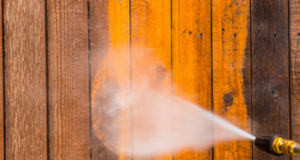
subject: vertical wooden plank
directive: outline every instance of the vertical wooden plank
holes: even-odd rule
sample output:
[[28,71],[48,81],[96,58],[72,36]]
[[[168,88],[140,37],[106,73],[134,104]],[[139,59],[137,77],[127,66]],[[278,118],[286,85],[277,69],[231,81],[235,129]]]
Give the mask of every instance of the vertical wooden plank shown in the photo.
[[[160,93],[164,93],[171,94],[172,92],[171,57],[171,0],[155,0],[151,1],[143,0],[131,0],[131,55],[132,63],[131,61],[132,71],[132,88],[142,87],[140,86],[135,86],[144,79],[143,75],[147,77],[146,81],[151,89],[153,88]],[[139,119],[134,117],[138,117],[133,110],[132,117],[132,129],[133,135],[143,127],[138,125]],[[151,157],[151,159],[172,159],[172,153],[161,157]],[[133,153],[134,152],[135,137],[133,137]],[[173,117],[170,109],[170,119]],[[149,75],[153,72],[156,75]],[[154,71],[150,70],[154,68]],[[133,106],[134,108],[139,106]]]
[[47,159],[47,142],[46,87],[46,65],[45,32],[45,3],[41,0],[4,0],[4,17],[5,49],[5,94],[6,116],[6,159]]
[[[240,122],[239,127],[243,129],[248,129],[252,126],[247,121],[251,116],[251,100],[250,49],[250,0],[213,0],[212,18],[213,20],[213,77],[213,105],[214,113],[229,119],[233,117]],[[252,153],[251,142],[247,141],[234,141],[221,144],[219,142],[215,142],[214,155],[215,160],[233,159],[246,160],[252,159]],[[214,132],[218,132],[218,128],[215,128]]]
[[[105,111],[114,109],[116,107],[130,108],[130,106],[117,106],[111,103],[115,95],[121,95],[122,100],[129,98],[130,88],[130,43],[129,0],[90,0],[89,4],[90,6],[90,46],[91,52],[90,56],[91,62],[92,98],[92,157],[93,160],[100,159],[110,160],[121,159],[131,159],[128,155],[124,154],[125,150],[130,150],[131,146],[130,124],[131,120],[130,110],[124,109],[119,116],[125,120],[123,124],[116,124],[111,122],[119,117],[109,117],[105,112]],[[111,126],[113,124],[127,129],[122,131],[120,135],[115,133],[113,135],[120,139],[117,143],[120,148],[117,152],[106,145],[106,139],[110,136],[108,132],[104,132],[106,128]],[[109,94],[109,92],[113,91],[113,95]]]
[[[2,31],[3,29],[3,24],[1,19],[0,21],[0,31],[1,29],[0,38],[0,160],[4,160],[5,155],[4,151],[5,146],[3,145],[5,144],[4,141],[5,141],[4,136],[4,122],[5,124],[4,117],[4,94],[3,71],[4,67],[3,69],[3,35]],[[2,17],[2,5],[0,8],[0,17]],[[0,0],[0,4],[2,4],[2,0]]]
[[88,21],[87,0],[80,1],[66,0],[68,1],[52,0],[47,0],[47,25],[48,47],[48,60],[49,82],[49,159],[89,159],[90,155],[89,148],[89,85],[88,52]]
[[[289,63],[288,14],[288,0],[275,0],[271,1],[251,0],[251,25],[252,63],[252,111],[253,121],[257,123],[253,128],[254,135],[257,136],[264,134],[279,134],[289,138],[290,132],[289,121]],[[283,156],[277,157],[266,153],[254,147],[253,155],[253,159],[269,159],[278,160],[289,159],[289,156]]]
[[[291,115],[291,139],[297,141],[295,142],[300,142],[300,107],[299,109],[300,103],[300,50],[300,27],[299,29],[300,23],[300,1],[298,0],[290,0],[289,5],[289,16],[290,24],[289,28],[290,28],[289,32],[290,40],[290,97],[291,111],[290,109]],[[290,158],[294,160],[300,159],[300,155],[296,155],[292,157]]]
[[[211,58],[211,0],[172,0],[172,49],[173,71],[174,84],[175,84],[174,94],[181,97],[184,97],[190,101],[203,107],[211,111],[212,103],[212,91]],[[187,160],[191,159],[196,160],[207,160],[212,159],[212,153],[211,149],[207,151],[199,151],[191,150],[187,151],[175,152],[174,157],[175,160]]]

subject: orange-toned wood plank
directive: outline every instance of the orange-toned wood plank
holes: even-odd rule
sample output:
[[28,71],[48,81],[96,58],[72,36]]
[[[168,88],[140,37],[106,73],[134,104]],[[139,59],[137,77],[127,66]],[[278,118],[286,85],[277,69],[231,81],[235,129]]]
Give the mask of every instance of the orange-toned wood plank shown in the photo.
[[[212,6],[213,32],[212,31],[213,37],[213,105],[214,113],[222,116],[226,118],[234,117],[240,121],[239,127],[243,129],[248,129],[252,126],[246,121],[251,118],[251,93],[250,70],[250,9],[250,0],[213,0]],[[252,159],[252,149],[250,141],[235,141],[221,144],[219,142],[215,142],[214,153],[214,160],[227,160],[231,159],[248,160]],[[214,132],[218,132],[217,128],[215,128]]]
[[[167,0],[155,0],[151,1],[143,0],[131,0],[131,44],[132,48],[131,52],[132,60],[132,88],[136,88],[138,83],[142,81],[145,77],[150,78],[145,81],[149,82],[150,88],[154,87],[155,89],[162,93],[166,93],[171,94],[172,92],[171,83],[172,85],[171,64],[171,1]],[[140,116],[135,114],[133,110],[132,128],[133,132],[132,134],[135,135],[136,131],[140,129],[138,125],[139,119],[134,118]],[[159,157],[148,157],[154,159],[172,159],[172,153],[166,153],[166,155]],[[147,69],[151,69],[155,68],[154,75],[150,75],[152,71]],[[132,137],[133,145],[135,144],[135,136]],[[172,119],[172,114],[170,111],[169,117],[165,117]],[[134,108],[139,106],[133,106]],[[135,152],[133,147],[133,152]]]
[[[48,48],[48,66],[49,88],[49,159],[53,160],[66,159],[90,159],[90,149],[89,144],[90,140],[89,123],[89,74],[88,51],[88,8],[86,0],[81,1],[65,0],[67,1],[53,0],[47,0],[47,26]],[[32,5],[31,9],[37,7]]]
[[47,159],[47,124],[46,77],[46,57],[45,24],[45,2],[41,0],[4,0],[4,17],[5,49],[5,98],[6,120],[6,159]]
[[[131,157],[124,153],[129,151],[131,146],[130,123],[130,106],[117,106],[112,104],[114,96],[121,95],[120,98],[124,101],[129,98],[130,92],[130,43],[129,0],[106,0],[102,1],[96,0],[90,0],[90,40],[91,52],[90,56],[91,62],[91,78],[92,84],[91,88],[92,110],[92,160],[100,159],[111,160],[120,159],[125,160]],[[123,112],[117,115],[118,117],[110,117],[104,112],[107,110],[113,109],[116,107],[129,108],[121,111]],[[113,138],[119,138],[117,145],[120,150],[115,150],[108,145],[107,139],[110,136],[116,136]],[[113,124],[126,129],[119,133],[114,132],[112,135],[105,130]],[[114,121],[114,119],[118,119],[121,118],[125,120],[120,124]],[[111,90],[114,95],[108,94]]]
[[[176,96],[183,96],[192,102],[200,105],[204,108],[211,110],[212,104],[212,90],[211,59],[211,0],[172,0],[172,45],[173,65],[174,85],[179,88],[174,89]],[[175,152],[174,157],[175,160],[208,160],[212,159],[212,152],[210,148],[206,151],[187,151]]]

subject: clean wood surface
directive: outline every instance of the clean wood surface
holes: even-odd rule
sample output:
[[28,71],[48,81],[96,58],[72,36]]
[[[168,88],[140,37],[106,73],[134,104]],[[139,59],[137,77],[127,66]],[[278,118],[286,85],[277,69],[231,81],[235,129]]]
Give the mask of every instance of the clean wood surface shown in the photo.
[[[131,158],[122,153],[126,149],[130,149],[131,145],[130,125],[131,117],[130,110],[125,110],[116,117],[111,118],[104,112],[107,110],[111,110],[117,107],[130,108],[130,106],[117,106],[110,103],[116,95],[124,95],[119,98],[124,100],[129,98],[130,88],[130,37],[129,4],[129,0],[115,1],[107,0],[103,1],[95,0],[90,0],[89,4],[90,6],[90,43],[91,75],[91,80],[92,120],[92,139],[91,143],[93,160],[99,159],[112,160],[120,159],[125,160]],[[114,118],[116,119],[120,118],[125,119],[124,124],[118,124],[127,129],[122,131],[122,133],[117,135],[120,140],[116,143],[120,148],[121,153],[113,152],[110,147],[106,145],[106,139],[110,136],[108,132],[104,132],[106,128]],[[114,95],[109,94],[110,90],[113,90]]]
[[[66,1],[54,0],[47,0],[47,31],[48,43],[47,47],[48,53],[48,60],[49,106],[49,159],[90,159],[90,149],[89,145],[90,141],[89,122],[89,75],[88,52],[88,10],[87,1],[76,1],[70,0]],[[29,9],[36,8],[36,6],[33,6]]]
[[[230,121],[234,124],[245,130],[249,130],[251,127],[250,121],[251,113],[251,99],[250,50],[250,0],[214,0],[213,3],[212,13],[213,55],[213,105],[214,113],[228,119]],[[246,160],[252,160],[252,151],[251,142],[247,141],[234,141],[221,144],[217,141],[215,141],[214,154],[214,160],[229,160],[233,159]],[[215,132],[219,132],[216,128]],[[233,117],[236,119],[231,119]]]
[[[208,110],[212,110],[212,95],[211,54],[211,0],[172,0],[172,57],[174,84],[174,94],[177,96],[182,96],[192,102],[199,105]],[[212,150],[210,149],[206,151],[184,150],[174,154],[174,160],[208,160],[212,159]]]
[[[135,0],[131,0],[131,55],[132,63],[131,61],[132,71],[132,88],[141,87],[136,85],[143,80],[143,76],[148,77],[146,80],[149,88],[154,89],[167,94],[171,94],[172,92],[171,57],[171,1],[157,1]],[[133,135],[143,126],[138,126],[139,119],[134,117],[138,117],[133,110],[132,117],[132,133]],[[172,152],[171,154],[159,157],[149,157],[149,159],[172,159]],[[172,106],[166,106],[162,109],[170,109],[170,114],[165,118],[172,118],[172,113],[170,107]],[[132,140],[134,145],[135,140],[133,136]],[[167,123],[165,128],[168,129]],[[171,123],[169,127],[173,127]],[[139,106],[133,106],[134,108]]]
[[5,59],[5,94],[6,128],[6,159],[47,159],[47,140],[46,89],[46,58],[45,25],[45,3],[41,0],[4,0],[4,20]]
[[[253,125],[253,131],[255,136],[266,134],[278,134],[282,135],[286,138],[290,138],[289,93],[289,44],[288,33],[289,29],[288,16],[288,0],[275,0],[271,1],[251,0],[251,23],[252,65],[252,118],[256,125]],[[289,156],[284,156],[276,157],[259,150],[254,146],[253,155],[253,159],[256,160],[267,159],[278,160],[289,159]]]
[[[291,115],[291,139],[297,142],[300,142],[300,88],[300,36],[300,1],[298,0],[290,0],[289,3],[289,16],[290,24],[289,28],[290,46],[290,97],[291,111],[290,109]],[[300,155],[295,155],[290,159],[295,160],[300,159]]]

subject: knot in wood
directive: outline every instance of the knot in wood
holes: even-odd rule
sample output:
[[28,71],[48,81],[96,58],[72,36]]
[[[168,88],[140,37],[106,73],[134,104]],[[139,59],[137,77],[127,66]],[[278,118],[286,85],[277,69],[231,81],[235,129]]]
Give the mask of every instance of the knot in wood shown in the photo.
[[166,77],[167,72],[165,68],[162,66],[157,66],[156,69],[156,74],[157,78],[162,79],[160,80],[164,80]]
[[278,93],[278,92],[275,88],[271,88],[270,91],[270,92],[273,97],[277,97]]
[[227,107],[232,105],[233,103],[234,98],[231,92],[227,93],[224,95],[224,97],[223,101],[225,106]]

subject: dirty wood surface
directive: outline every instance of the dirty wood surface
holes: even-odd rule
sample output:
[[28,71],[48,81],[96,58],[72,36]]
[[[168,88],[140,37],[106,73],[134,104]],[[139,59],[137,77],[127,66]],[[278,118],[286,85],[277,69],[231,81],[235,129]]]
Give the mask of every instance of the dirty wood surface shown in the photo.
[[[212,110],[212,85],[211,64],[212,60],[211,45],[211,0],[203,0],[199,1],[195,0],[189,0],[185,1],[181,0],[172,0],[172,63],[173,65],[174,95],[183,97],[196,104],[198,104],[208,110]],[[186,149],[175,153],[174,154],[174,160],[187,160],[191,159],[196,160],[212,160],[212,150],[208,149],[205,151],[201,150],[190,150]]]
[[[74,1],[70,0],[66,1],[52,0],[47,0],[47,37],[48,43],[47,47],[48,55],[48,71],[49,113],[49,159],[53,160],[56,159],[89,159],[90,155],[90,149],[89,145],[90,141],[89,122],[89,74],[88,51],[88,10],[87,1]],[[32,6],[32,8],[36,8],[36,6]]]
[[[289,5],[289,12],[290,18],[289,16],[290,24],[289,28],[290,44],[290,100],[291,100],[290,104],[291,110],[290,109],[291,115],[291,139],[297,142],[300,142],[300,107],[299,109],[300,103],[300,50],[300,27],[299,29],[300,23],[300,1],[298,0],[290,0]],[[296,155],[290,158],[293,160],[295,160],[300,159],[300,155]]]
[[44,1],[34,0],[4,0],[4,21],[5,59],[5,96],[6,144],[6,159],[47,159],[47,138],[46,89],[46,54],[45,21],[45,5]]
[[[92,0],[89,2],[90,8],[90,18],[89,22],[90,26],[90,49],[91,71],[91,102],[92,112],[91,116],[92,130],[92,139],[91,143],[92,151],[92,155],[91,159],[96,160],[97,159],[113,160],[117,159],[124,160],[128,160],[132,158],[124,154],[122,149],[130,149],[131,145],[130,126],[130,110],[125,110],[114,118],[121,118],[125,119],[124,123],[122,124],[127,131],[123,130],[123,133],[117,135],[120,140],[118,144],[121,150],[120,154],[113,152],[110,147],[106,145],[106,138],[109,138],[109,133],[104,131],[106,126],[109,126],[108,121],[109,116],[102,112],[114,108],[110,103],[115,95],[122,95],[121,99],[127,99],[130,92],[130,32],[129,9],[129,0],[115,1],[106,0],[101,2],[98,0]],[[111,90],[114,90],[115,94],[113,95],[107,93]],[[127,105],[119,107],[131,107]]]
[[[213,110],[215,114],[220,115],[234,124],[245,130],[251,131],[251,124],[249,120],[251,113],[251,97],[250,52],[250,0],[225,0],[227,1],[219,0],[215,0],[213,3],[212,12],[213,58]],[[219,160],[227,159],[228,160],[233,159],[248,160],[252,160],[252,146],[250,141],[234,141],[225,143],[221,143],[215,140],[214,155],[214,159]],[[214,130],[218,135],[218,130]],[[230,118],[235,117],[235,120]]]
[[[280,134],[287,138],[290,138],[289,93],[289,44],[288,33],[289,29],[288,16],[288,1],[286,0],[263,1],[257,0],[251,0],[251,25],[252,63],[252,120],[257,124],[253,126],[253,132],[255,136],[266,134]],[[254,146],[253,155],[253,160],[268,159],[278,160],[289,159],[289,156],[282,156],[278,157],[271,155],[259,150]]]

